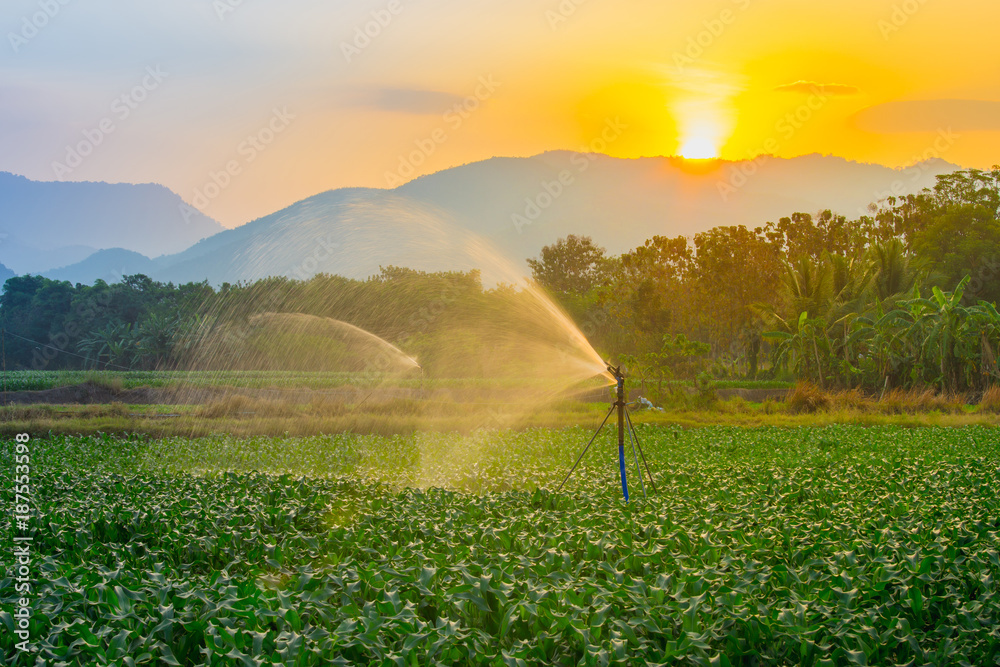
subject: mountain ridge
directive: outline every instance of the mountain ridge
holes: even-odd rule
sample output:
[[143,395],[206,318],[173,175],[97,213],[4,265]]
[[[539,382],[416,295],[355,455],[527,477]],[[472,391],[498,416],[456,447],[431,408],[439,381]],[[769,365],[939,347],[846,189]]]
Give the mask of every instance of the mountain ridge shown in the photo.
[[152,183],[108,183],[100,181],[37,181],[9,172],[0,172],[0,260],[17,273],[39,273],[74,264],[103,249],[122,247],[149,257],[181,252],[198,240],[225,230],[220,223],[187,206],[181,197],[163,185]]
[[816,154],[790,158],[766,157],[751,161],[686,161],[681,158],[654,157],[626,159],[567,151],[551,151],[527,158],[496,157],[421,176],[393,189],[351,187],[326,190],[254,220],[200,240],[179,253],[155,258],[153,278],[178,282],[207,280],[213,284],[275,276],[306,278],[320,271],[364,279],[390,264],[422,270],[478,269],[471,248],[484,240],[526,275],[526,258],[537,255],[542,246],[570,233],[590,236],[614,254],[627,251],[654,235],[688,236],[722,224],[743,224],[751,228],[796,212],[816,213],[827,208],[854,219],[883,194],[915,192],[933,185],[935,176],[961,168],[937,158],[901,169]]

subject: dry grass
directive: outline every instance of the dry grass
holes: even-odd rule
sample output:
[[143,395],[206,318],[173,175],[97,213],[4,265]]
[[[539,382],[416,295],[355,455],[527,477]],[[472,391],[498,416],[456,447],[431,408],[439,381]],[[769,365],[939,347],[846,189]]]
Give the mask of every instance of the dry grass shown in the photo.
[[860,390],[856,389],[845,390],[829,394],[830,406],[831,410],[852,411],[870,411],[873,401],[864,395]]
[[980,400],[978,406],[978,411],[986,413],[1000,414],[1000,385],[993,385],[986,390]]
[[90,373],[86,376],[85,383],[89,383],[95,386],[103,388],[113,393],[121,393],[124,389],[124,383],[122,378],[116,375],[112,376],[105,373],[94,372]]
[[891,391],[880,401],[876,402],[877,409],[888,414],[911,414],[933,412],[940,412],[950,414],[957,414],[965,411],[966,401],[964,395],[950,394],[940,394],[929,388],[922,389],[914,388],[909,390],[895,389]]
[[291,417],[301,412],[294,404],[289,402],[264,399],[251,397],[239,394],[231,394],[221,399],[211,401],[197,408],[194,413],[194,417],[206,419],[261,417]]
[[37,404],[35,405],[13,405],[0,408],[0,422],[23,422],[52,417],[55,412],[53,405],[43,404]]
[[128,406],[118,401],[107,404],[89,404],[82,406],[78,414],[83,417],[125,417],[129,415],[130,411]]
[[831,403],[830,396],[816,385],[806,381],[800,381],[789,392],[785,400],[786,408],[794,414],[807,413],[814,413],[818,411],[827,409]]
[[[525,407],[515,403],[442,400],[430,400],[362,394],[301,394],[284,399],[236,392],[214,396],[201,405],[126,406],[121,403],[61,406],[40,405],[0,407],[0,434],[21,433],[144,433],[153,436],[197,436],[224,433],[240,436],[350,432],[389,435],[428,431],[472,432],[478,429],[582,426],[593,429],[607,412],[607,403],[560,401]],[[963,396],[942,396],[928,390],[892,391],[881,401],[855,390],[827,392],[805,382],[790,390],[786,401],[769,399],[757,404],[738,397],[704,407],[688,401],[666,406],[666,412],[635,411],[633,421],[686,426],[728,425],[737,426],[801,426],[835,424],[926,426],[1000,425],[1000,388],[993,388],[982,397],[978,411],[965,405]]]

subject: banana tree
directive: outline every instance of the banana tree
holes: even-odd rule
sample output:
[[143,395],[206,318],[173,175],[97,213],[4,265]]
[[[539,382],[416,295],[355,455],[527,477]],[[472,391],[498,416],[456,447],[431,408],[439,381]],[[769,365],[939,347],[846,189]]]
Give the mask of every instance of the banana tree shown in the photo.
[[785,330],[776,330],[763,333],[762,337],[774,345],[773,365],[789,368],[796,376],[814,379],[821,387],[825,387],[827,372],[830,368],[831,341],[827,335],[826,321],[821,318],[810,318],[808,311],[802,311],[797,319],[790,323],[777,318]]
[[84,355],[86,364],[96,369],[102,365],[107,366],[131,367],[135,359],[131,325],[120,321],[111,321],[104,328],[91,332],[82,338],[77,347],[78,351]]

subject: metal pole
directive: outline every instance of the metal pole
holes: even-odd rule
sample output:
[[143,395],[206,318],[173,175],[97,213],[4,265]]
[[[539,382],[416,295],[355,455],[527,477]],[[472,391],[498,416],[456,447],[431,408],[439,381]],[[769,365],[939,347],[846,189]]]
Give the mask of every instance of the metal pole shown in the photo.
[[626,470],[624,442],[625,434],[625,378],[619,367],[613,370],[617,381],[617,401],[615,405],[618,411],[618,440],[620,473],[623,496],[626,503],[629,499]]
[[639,450],[639,453],[645,466],[651,485],[652,492],[656,492],[656,488],[648,464],[646,460],[634,426],[631,421],[630,415],[626,413],[627,420]]
[[600,425],[595,432],[591,439],[581,453],[571,469],[557,489],[557,493],[559,493],[566,482],[575,470],[591,445],[594,441],[610,417],[616,407],[613,405]]
[[[638,454],[636,452],[636,439],[630,428],[629,433],[629,440],[640,484],[643,495],[644,498],[648,498],[643,480],[642,471],[639,464]],[[631,421],[626,408],[626,417],[629,425],[631,428]]]

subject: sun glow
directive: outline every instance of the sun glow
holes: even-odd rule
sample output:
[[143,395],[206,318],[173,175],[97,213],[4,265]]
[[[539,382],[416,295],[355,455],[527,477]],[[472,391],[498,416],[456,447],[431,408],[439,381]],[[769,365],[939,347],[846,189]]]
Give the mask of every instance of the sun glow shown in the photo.
[[691,136],[684,140],[677,152],[686,159],[694,160],[713,159],[718,157],[718,148],[712,138],[707,136]]
[[735,111],[732,100],[741,87],[736,76],[707,69],[686,70],[683,77],[675,76],[671,82],[676,92],[671,108],[678,130],[678,154],[688,160],[705,160],[718,158],[722,147],[729,139],[735,127]]

